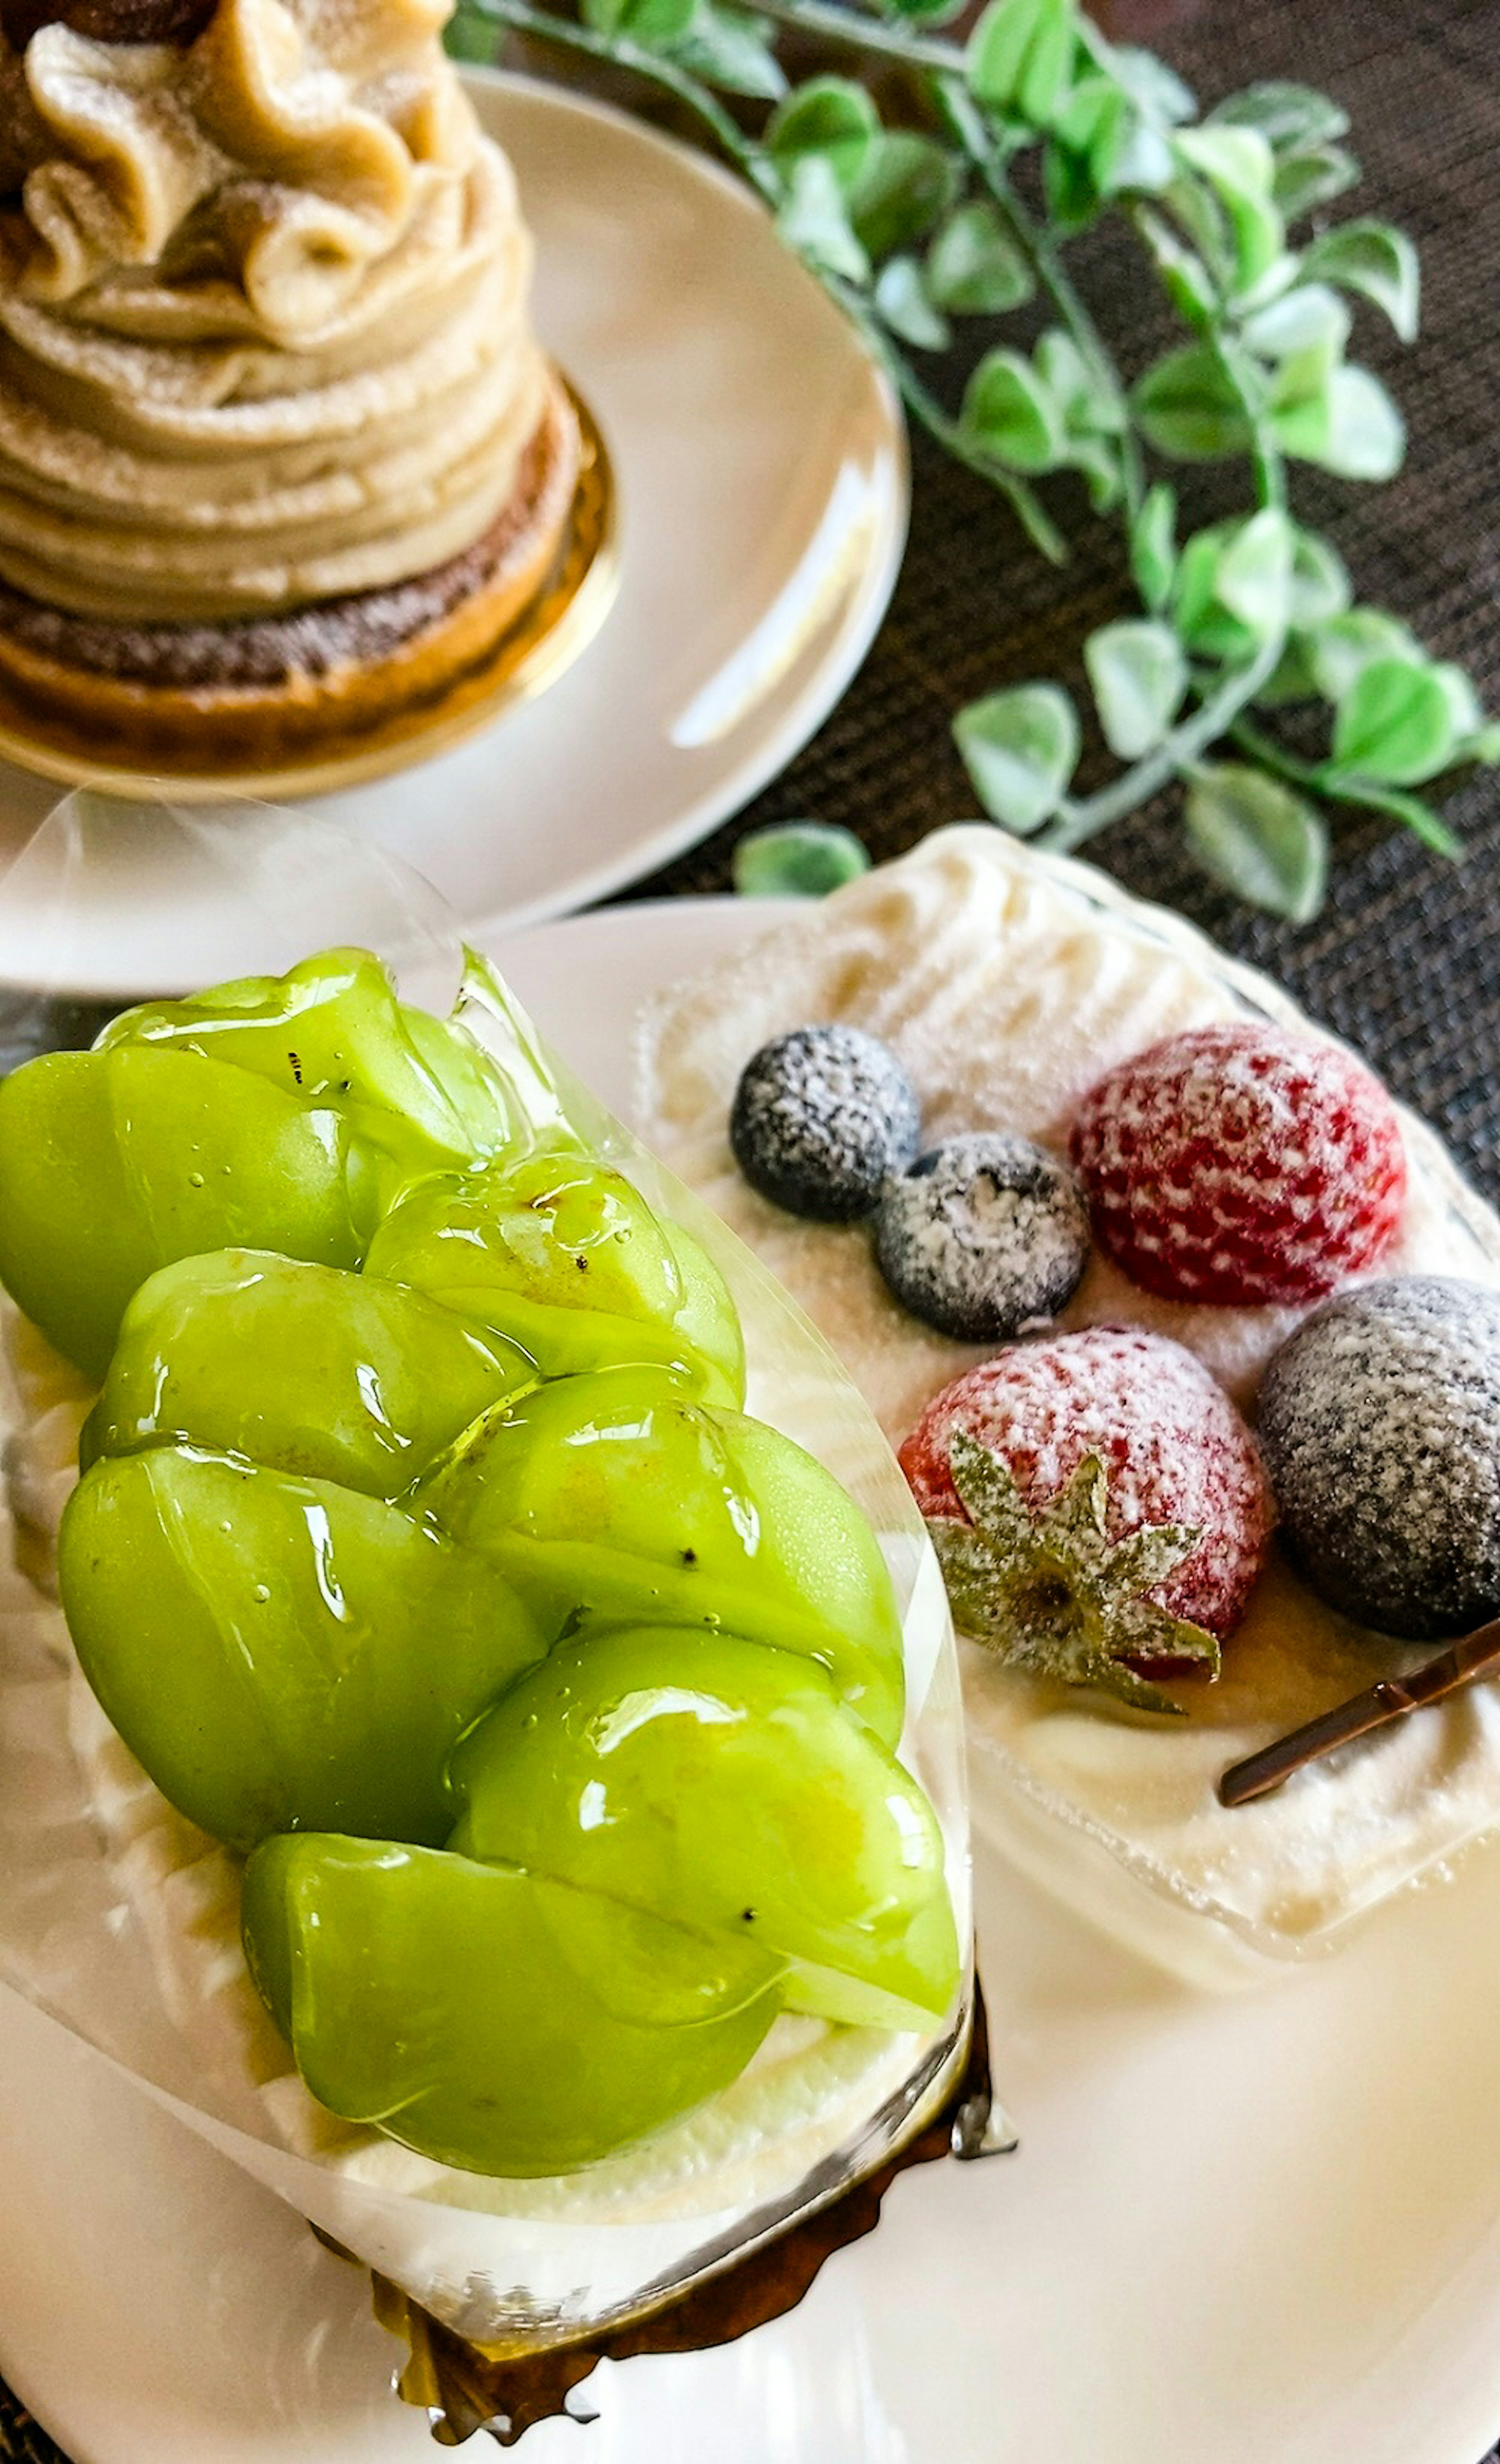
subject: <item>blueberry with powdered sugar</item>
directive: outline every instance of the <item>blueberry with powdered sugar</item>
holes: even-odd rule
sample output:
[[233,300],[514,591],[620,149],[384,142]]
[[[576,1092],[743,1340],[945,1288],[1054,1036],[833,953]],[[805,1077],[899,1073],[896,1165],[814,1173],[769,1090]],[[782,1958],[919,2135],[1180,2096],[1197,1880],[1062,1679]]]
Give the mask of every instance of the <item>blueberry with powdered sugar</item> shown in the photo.
[[1415,1276],[1384,1280],[1344,1292],[1316,1309],[1270,1359],[1260,1392],[1260,1437],[1290,1552],[1314,1592],[1355,1619],[1398,1638],[1423,1640],[1467,1632],[1500,1614],[1500,1293],[1458,1279]]
[[920,1130],[919,1106],[899,1062],[888,1046],[864,1031],[839,1024],[802,1027],[766,1044],[751,1058],[739,1082],[729,1123],[730,1144],[740,1170],[754,1189],[794,1214],[827,1221],[848,1221],[870,1213],[890,1175],[900,1172],[915,1153]]
[[875,1224],[876,1256],[892,1292],[915,1317],[960,1341],[1007,1341],[1024,1330],[1049,1322],[1070,1298],[1083,1274],[1089,1248],[1089,1217],[1078,1182],[1070,1171],[1044,1149],[1020,1135],[982,1132],[955,1138],[917,1158],[882,1195]]

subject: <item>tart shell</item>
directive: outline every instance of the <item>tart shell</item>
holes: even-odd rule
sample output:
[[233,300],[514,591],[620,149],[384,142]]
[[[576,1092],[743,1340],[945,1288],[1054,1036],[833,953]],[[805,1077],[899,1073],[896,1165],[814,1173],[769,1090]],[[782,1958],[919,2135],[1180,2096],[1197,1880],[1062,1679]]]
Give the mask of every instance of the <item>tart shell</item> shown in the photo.
[[288,617],[213,627],[88,627],[21,604],[21,616],[0,605],[0,689],[18,709],[86,742],[96,758],[139,767],[266,769],[385,727],[401,715],[434,703],[492,654],[546,586],[564,547],[580,476],[583,447],[577,416],[561,380],[552,375],[540,425],[522,459],[517,489],[497,521],[465,555],[407,584],[329,602]]

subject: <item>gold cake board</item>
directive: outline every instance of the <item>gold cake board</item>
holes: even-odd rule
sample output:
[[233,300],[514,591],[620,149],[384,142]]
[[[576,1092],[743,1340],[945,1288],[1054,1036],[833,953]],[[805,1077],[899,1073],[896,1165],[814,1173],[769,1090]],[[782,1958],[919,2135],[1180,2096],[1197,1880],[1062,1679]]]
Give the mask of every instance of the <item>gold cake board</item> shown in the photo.
[[0,757],[36,776],[132,802],[217,803],[249,799],[278,801],[334,792],[383,778],[450,749],[487,727],[507,709],[544,691],[587,648],[605,620],[619,585],[616,489],[609,454],[593,415],[573,385],[563,379],[581,429],[581,468],[569,527],[549,583],[487,657],[432,699],[417,704],[355,736],[325,740],[302,757],[267,769],[247,765],[208,772],[158,762],[147,768],[102,759],[69,729],[49,726],[0,687]]

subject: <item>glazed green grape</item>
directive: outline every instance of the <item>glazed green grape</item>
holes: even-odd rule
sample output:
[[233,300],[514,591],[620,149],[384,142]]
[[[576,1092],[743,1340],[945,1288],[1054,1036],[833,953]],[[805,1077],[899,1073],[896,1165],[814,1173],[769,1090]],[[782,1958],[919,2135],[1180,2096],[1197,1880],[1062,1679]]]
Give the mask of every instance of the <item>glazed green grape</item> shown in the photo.
[[777,1963],[734,1938],[711,1939],[521,1871],[431,1851],[317,1836],[269,1840],[252,1859],[244,1878],[243,1923],[249,1966],[311,2092],[335,2115],[371,2124],[433,2160],[491,2175],[534,2177],[566,2172],[599,2161],[685,2113],[732,2082],[759,2046],[776,2012]]
[[660,1221],[631,1182],[576,1149],[556,1146],[475,1172],[434,1176],[408,1192],[379,1227],[369,1247],[365,1270],[423,1291],[445,1306],[518,1342],[549,1377],[638,1361],[674,1367],[693,1376],[709,1397],[735,1405],[743,1397],[743,1347],[738,1318],[716,1268],[690,1236]]
[[180,1441],[390,1500],[405,1491],[436,1456],[487,1409],[537,1383],[534,1364],[502,1337],[474,1329],[421,1296],[377,1280],[251,1250],[226,1250],[165,1267],[143,1284],[127,1308],[103,1391],[84,1432],[81,1462]]
[[502,1569],[552,1639],[579,1628],[660,1623],[723,1630],[809,1655],[827,1665],[842,1695],[888,1746],[900,1735],[903,1703],[902,1638],[893,1585],[871,1529],[833,1478],[790,1441],[738,1413],[700,1404],[681,1381],[659,1370],[628,1368],[555,1381],[485,1417],[418,1493],[440,1525]]
[[142,1004],[123,1013],[102,1031],[99,1048],[142,1045],[197,1054],[263,1077],[291,1096],[334,1107],[350,1127],[356,1152],[367,1140],[386,1164],[385,1202],[414,1175],[494,1153],[513,1133],[502,1083],[488,1058],[463,1028],[399,1001],[386,967],[366,950],[335,949],[311,957],[282,976],[250,978],[219,985],[188,1000]]
[[362,1243],[349,1207],[346,1129],[335,1111],[307,1104],[239,1069],[177,1050],[124,1045],[104,1052],[43,1055],[0,1082],[0,1282],[58,1350],[95,1379],[103,1377],[129,1296],[158,1267],[210,1249],[267,1243],[291,1256],[346,1268],[359,1264]]
[[59,1538],[60,1595],[82,1668],[108,1717],[172,1805],[227,1844],[247,1849],[275,1830],[331,1829],[427,1843],[443,1839],[452,1820],[441,1772],[456,1736],[545,1646],[532,1616],[495,1566],[376,1498],[184,1447],[98,1461],[70,1499]]
[[792,1964],[782,1988],[786,2006],[881,2025],[928,2026],[947,2010],[959,1984],[959,1954],[938,1825],[921,1789],[842,1705],[830,1679],[814,1661],[734,1637],[651,1628],[594,1637],[560,1646],[489,1710],[457,1748],[449,1776],[461,1817],[449,1845],[465,1856],[519,1864],[676,1922],[754,1941]]

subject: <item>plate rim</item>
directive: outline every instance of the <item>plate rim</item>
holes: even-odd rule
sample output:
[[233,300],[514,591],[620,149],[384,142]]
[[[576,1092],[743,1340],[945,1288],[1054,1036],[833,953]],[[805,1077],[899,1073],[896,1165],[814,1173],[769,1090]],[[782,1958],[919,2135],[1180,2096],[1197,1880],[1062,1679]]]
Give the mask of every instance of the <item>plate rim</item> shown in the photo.
[[[905,561],[912,510],[911,441],[897,392],[888,374],[849,327],[850,341],[863,360],[889,429],[893,493],[889,536],[883,552],[872,555],[833,625],[816,665],[764,746],[744,759],[642,844],[640,863],[599,865],[562,900],[535,898],[508,911],[489,911],[475,928],[514,934],[588,910],[615,892],[659,869],[733,818],[777,779],[838,707],[862,667],[883,625]],[[546,77],[473,63],[462,72],[467,85],[591,118],[623,131],[675,165],[703,178],[753,221],[766,220],[766,209],[746,186],[712,156],[607,101]],[[829,316],[848,325],[830,299],[819,292]]]

